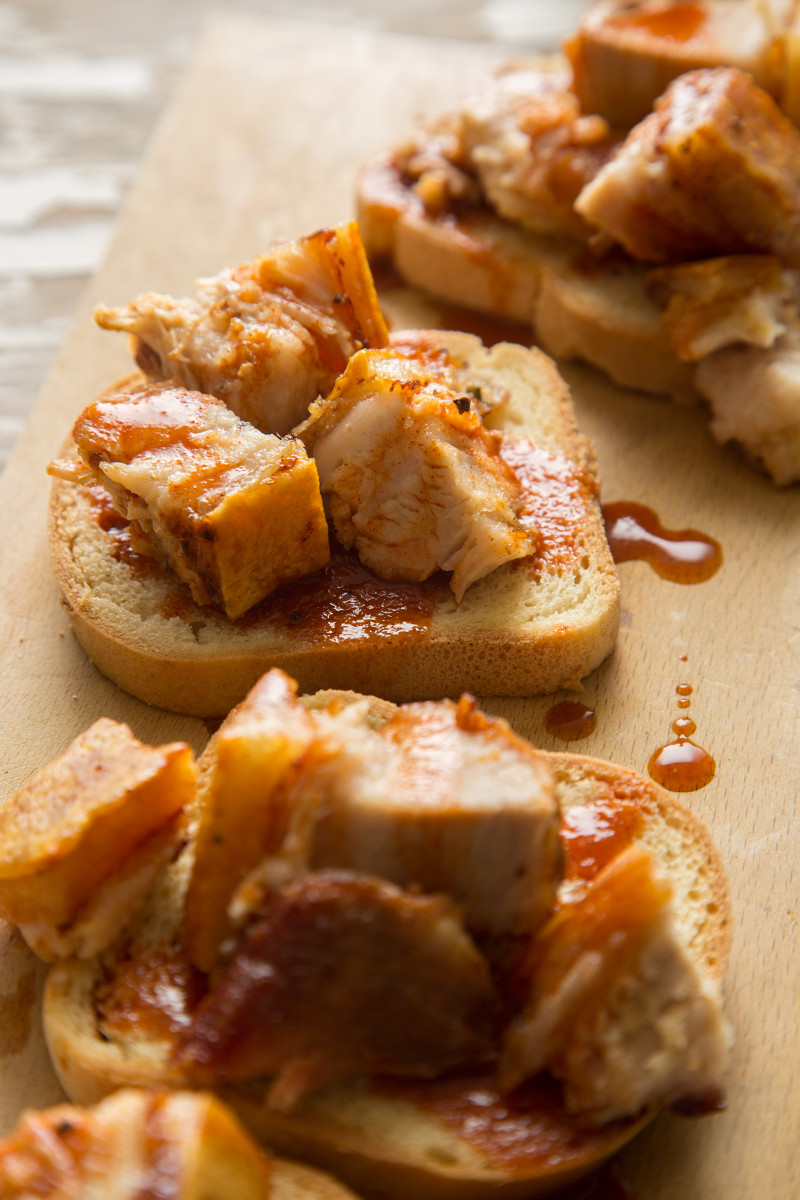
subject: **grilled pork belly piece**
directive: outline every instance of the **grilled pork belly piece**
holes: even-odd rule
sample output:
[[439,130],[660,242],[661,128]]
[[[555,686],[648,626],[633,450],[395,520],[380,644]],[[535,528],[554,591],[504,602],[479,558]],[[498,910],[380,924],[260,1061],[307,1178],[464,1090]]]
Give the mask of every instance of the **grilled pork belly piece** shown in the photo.
[[337,535],[346,548],[355,547],[361,561],[383,579],[420,581],[439,570],[452,571],[451,588],[458,602],[469,585],[505,563],[534,553],[537,538],[519,522],[521,492],[519,481],[500,455],[501,436],[483,427],[473,394],[463,391],[441,357],[414,349],[363,351],[353,357],[329,396],[313,405],[308,420],[295,430],[314,456]]
[[726,346],[739,344],[769,348],[796,321],[800,276],[797,271],[786,267],[774,256],[742,255],[717,258],[653,269],[647,276],[647,287],[652,297],[663,306],[662,321],[674,353],[684,361],[696,361]]
[[[562,851],[559,836],[560,813],[550,772],[535,751],[512,732],[504,722],[483,715],[469,696],[457,704],[447,701],[403,705],[377,733],[361,737],[349,755],[350,770],[341,771],[341,754],[311,782],[324,797],[311,836],[310,861],[313,867],[343,867],[380,876],[400,886],[447,894],[458,904],[470,933],[493,936],[534,934],[552,910],[562,871]],[[323,775],[327,787],[316,782]]]
[[634,257],[657,263],[742,253],[771,253],[790,265],[800,265],[800,132],[748,75],[735,68],[693,71],[677,79],[657,102],[653,113],[634,128],[620,149],[583,190],[576,202],[576,209],[590,223],[625,247]]
[[78,482],[93,477],[107,489],[117,511],[132,522],[132,541],[136,551],[167,563],[200,604],[217,603],[234,620],[278,587],[322,567],[329,559],[328,533],[315,466],[299,440],[266,435],[244,422],[216,398],[167,384],[106,395],[83,411],[72,431],[82,464],[52,463],[49,473]]
[[752,75],[760,87],[777,97],[781,91],[782,55],[779,39],[792,7],[791,0],[772,0],[768,6],[761,0],[694,0],[690,3],[671,0],[601,0],[591,5],[574,36],[564,46],[573,68],[573,87],[584,111],[603,115],[614,128],[628,129],[644,118],[673,79],[694,69],[733,65]]
[[223,1200],[234,1195],[239,1200],[268,1200],[273,1166],[267,1154],[252,1140],[229,1110],[212,1095],[186,1092],[147,1091],[133,1088],[120,1090],[89,1109],[65,1104],[43,1111],[26,1110],[12,1132],[0,1142],[0,1195],[6,1200],[24,1200],[33,1196],[53,1200],[140,1200],[154,1196],[162,1200]]
[[576,197],[611,155],[621,140],[602,117],[582,111],[576,96],[569,89],[569,74],[523,66],[499,74],[486,88],[467,98],[460,113],[460,143],[485,196],[499,214],[538,233],[555,233],[587,238],[592,229],[574,209]]
[[783,334],[767,349],[743,345],[731,345],[705,357],[697,366],[695,380],[698,391],[708,401],[712,411],[711,430],[720,442],[736,442],[744,449],[748,457],[764,468],[779,486],[800,482],[800,323],[796,318]]
[[396,1074],[429,1078],[459,1064],[484,1062],[493,1051],[496,999],[485,962],[467,936],[451,902],[442,897],[416,896],[374,878],[342,871],[306,874],[269,900],[263,915],[249,926],[232,960],[195,1011],[188,1029],[179,1037],[173,1060],[198,1083],[245,1080],[277,1072],[268,1100],[277,1108],[290,1108],[307,1092],[348,1075]]
[[530,1004],[508,1029],[500,1067],[501,1083],[508,1090],[547,1067],[562,1082],[567,1109],[598,1125],[639,1112],[652,1105],[678,1104],[698,1111],[721,1106],[730,1038],[716,986],[704,977],[675,932],[670,906],[672,887],[645,849],[635,845],[610,861],[579,899],[558,909],[530,949]]
[[352,354],[362,347],[384,347],[388,336],[357,226],[354,222],[282,245],[253,261],[198,281],[196,296],[183,299],[148,292],[122,308],[97,307],[94,318],[103,328],[127,332],[133,336],[138,366],[153,381],[175,380],[187,387],[218,396],[241,417],[265,432],[285,434],[306,416],[309,404],[321,393],[327,393]]
[[264,675],[228,717],[216,735],[213,767],[201,778],[199,814],[192,872],[187,895],[181,942],[190,960],[203,971],[209,971],[216,961],[221,944],[232,929],[227,907],[237,887],[262,859],[281,852],[291,822],[292,798],[289,786],[302,759],[319,737],[314,715],[296,699],[297,683],[275,668]]
[[37,954],[48,961],[73,956],[88,958],[103,950],[118,935],[170,854],[176,850],[178,817],[195,795],[195,766],[190,746],[178,742],[154,748],[140,743],[126,726],[105,718],[98,720],[49,765],[32,777],[0,810],[0,916],[18,927]]

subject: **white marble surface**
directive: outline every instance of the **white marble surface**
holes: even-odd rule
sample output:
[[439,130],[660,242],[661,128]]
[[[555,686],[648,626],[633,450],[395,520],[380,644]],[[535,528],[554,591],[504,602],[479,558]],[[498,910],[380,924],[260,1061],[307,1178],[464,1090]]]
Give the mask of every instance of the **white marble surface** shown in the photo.
[[8,0],[0,3],[0,468],[5,464],[45,375],[68,328],[77,297],[104,254],[118,208],[151,133],[192,50],[203,21],[218,9],[350,24],[431,36],[494,40],[514,48],[553,47],[574,25],[584,0],[351,0],[347,3],[327,3],[323,0],[239,0],[223,5],[204,0]]

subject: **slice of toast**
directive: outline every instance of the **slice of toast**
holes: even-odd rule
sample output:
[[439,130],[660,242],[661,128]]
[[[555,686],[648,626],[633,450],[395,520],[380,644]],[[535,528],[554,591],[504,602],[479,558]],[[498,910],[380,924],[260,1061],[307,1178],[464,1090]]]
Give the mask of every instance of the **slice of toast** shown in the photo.
[[[488,1194],[515,1197],[537,1196],[567,1184],[614,1153],[655,1114],[651,1110],[589,1132],[564,1112],[554,1091],[528,1085],[511,1100],[498,1101],[486,1076],[467,1077],[440,1086],[422,1082],[392,1085],[377,1080],[353,1079],[313,1092],[287,1113],[267,1105],[268,1079],[223,1087],[218,1091],[254,1133],[279,1152],[325,1168],[369,1195],[475,1200]],[[44,999],[45,1030],[54,1066],[69,1096],[88,1104],[118,1086],[179,1086],[182,1081],[168,1060],[170,1041],[181,1022],[181,1007],[173,998],[189,985],[176,953],[184,896],[193,861],[190,844],[155,889],[123,950],[88,962],[68,961],[51,970]],[[731,910],[725,871],[703,823],[661,788],[626,768],[583,756],[542,753],[542,763],[552,770],[566,825],[584,835],[594,827],[600,840],[593,848],[590,833],[581,853],[606,854],[612,828],[614,852],[638,843],[651,853],[670,880],[678,939],[713,986],[721,980],[730,946]],[[377,727],[392,716],[393,707],[382,701],[373,703],[362,719]],[[201,775],[213,768],[216,740],[212,739],[200,763]],[[305,699],[311,707],[325,706],[334,697],[330,693]],[[137,995],[147,992],[148,979],[158,985],[150,1000],[138,1007]],[[335,692],[337,703],[359,702],[360,697]],[[173,992],[158,991],[167,979]]]
[[124,527],[96,489],[56,480],[51,495],[49,539],[54,567],[76,635],[92,661],[113,681],[145,702],[202,717],[226,713],[268,667],[279,666],[296,678],[305,692],[334,685],[402,700],[461,694],[530,695],[575,685],[607,656],[614,644],[619,620],[619,587],[599,508],[597,467],[592,446],[577,428],[567,387],[551,361],[540,352],[505,343],[488,350],[471,334],[430,334],[456,360],[508,396],[486,422],[504,432],[514,468],[523,479],[527,505],[542,538],[536,555],[501,567],[472,586],[457,604],[443,575],[416,584],[379,581],[342,550],[327,568],[279,591],[235,622],[211,606],[199,606],[168,571],[132,553]]

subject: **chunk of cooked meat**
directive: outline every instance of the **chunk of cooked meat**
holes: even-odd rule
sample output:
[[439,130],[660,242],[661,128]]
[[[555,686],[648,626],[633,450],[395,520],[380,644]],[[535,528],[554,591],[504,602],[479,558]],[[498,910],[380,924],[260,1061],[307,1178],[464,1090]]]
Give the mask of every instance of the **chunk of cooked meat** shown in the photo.
[[310,846],[311,866],[348,868],[380,876],[400,886],[447,894],[458,904],[469,931],[481,935],[532,935],[550,913],[561,877],[562,853],[559,837],[560,814],[551,773],[531,746],[516,736],[503,721],[485,716],[467,695],[457,704],[447,701],[403,705],[381,729],[361,744],[361,760],[350,759],[352,769],[313,783],[322,799]]
[[657,262],[679,262],[694,258],[754,252],[772,254],[790,265],[800,265],[800,132],[747,74],[733,68],[694,71],[677,79],[657,102],[653,113],[634,128],[620,149],[583,190],[575,203],[578,212],[589,222],[621,244],[636,258]]
[[602,117],[582,112],[577,97],[570,91],[568,74],[523,66],[500,74],[484,89],[467,98],[460,112],[460,143],[488,201],[500,215],[538,233],[570,235],[585,239],[593,230],[573,208],[577,196],[613,153],[620,141]]
[[347,1075],[392,1074],[430,1078],[460,1064],[485,1061],[494,1053],[495,997],[485,962],[468,938],[449,900],[413,895],[380,880],[341,871],[307,874],[273,897],[262,917],[249,926],[232,960],[195,1011],[189,1029],[178,1038],[173,1061],[195,1082],[221,1083],[277,1073],[268,1098],[274,1107],[289,1108],[308,1092]]
[[206,972],[215,964],[220,947],[233,928],[226,909],[237,887],[262,858],[279,853],[290,822],[289,782],[318,735],[313,715],[296,699],[297,683],[275,668],[264,675],[225,721],[215,736],[212,763],[205,763],[200,790],[201,801],[192,872],[185,904],[182,944],[191,962]]
[[785,0],[768,11],[762,0],[694,0],[688,3],[670,0],[601,0],[589,7],[575,34],[564,46],[573,67],[573,86],[585,112],[602,114],[615,128],[628,129],[648,115],[656,100],[676,77],[695,69],[732,65],[750,73],[761,87],[776,96],[780,88],[780,55],[776,38],[790,5]]
[[[102,398],[85,409],[73,427],[73,437],[82,461],[110,494],[116,510],[133,523],[135,550],[165,562],[190,589],[197,604],[218,603],[233,620],[277,588],[325,565],[329,559],[328,532],[316,469],[299,440],[264,434],[241,420],[216,398],[172,385],[155,385]],[[49,468],[51,474],[80,480],[87,473],[58,461]]]
[[152,381],[172,380],[220,398],[241,417],[265,432],[284,434],[305,417],[310,403],[321,393],[327,392],[351,355],[360,348],[385,346],[388,335],[357,226],[355,222],[277,246],[270,254],[198,282],[196,297],[180,299],[148,292],[122,308],[97,307],[94,317],[103,328],[128,332],[135,340],[137,363]]
[[781,486],[800,482],[800,323],[795,319],[784,334],[771,347],[764,349],[752,346],[729,346],[705,357],[697,366],[695,377],[696,388],[709,403],[712,412],[711,431],[720,443],[735,442]]
[[715,984],[705,978],[676,934],[671,911],[672,887],[645,849],[634,845],[610,861],[576,901],[559,909],[530,949],[530,1003],[508,1029],[499,1071],[504,1088],[510,1089],[545,1068],[562,1081],[567,1109],[596,1126],[638,1113],[651,1105],[681,1104],[699,1110],[721,1105],[730,1037]]
[[266,1200],[271,1188],[272,1161],[251,1139],[229,1110],[211,1094],[146,1091],[132,1088],[120,1090],[90,1108],[64,1104],[43,1111],[25,1110],[13,1131],[0,1142],[0,1195],[5,1200],[30,1200],[33,1196],[58,1200],[91,1200],[92,1196],[106,1200],[142,1200],[145,1196],[168,1200],[221,1200],[233,1195],[239,1200]]
[[787,323],[796,320],[800,279],[797,271],[783,266],[776,257],[753,254],[710,259],[654,269],[648,273],[646,283],[649,293],[663,307],[662,321],[673,350],[683,361],[696,361],[728,345],[747,344],[765,348],[771,346],[787,329]]
[[126,923],[177,842],[176,821],[195,794],[195,766],[190,746],[179,742],[151,748],[138,741],[127,726],[103,717],[77,738],[57,759],[33,776],[0,810],[0,916],[19,927],[34,951],[47,960],[70,956],[91,957],[106,947]]
[[505,563],[534,553],[537,538],[518,522],[522,493],[517,478],[500,455],[501,436],[484,428],[473,398],[441,364],[419,352],[395,350],[363,351],[353,357],[328,398],[314,404],[308,420],[296,430],[314,456],[337,535],[346,548],[355,547],[361,561],[383,579],[422,581],[438,570],[452,571],[451,588],[459,601],[469,585]]

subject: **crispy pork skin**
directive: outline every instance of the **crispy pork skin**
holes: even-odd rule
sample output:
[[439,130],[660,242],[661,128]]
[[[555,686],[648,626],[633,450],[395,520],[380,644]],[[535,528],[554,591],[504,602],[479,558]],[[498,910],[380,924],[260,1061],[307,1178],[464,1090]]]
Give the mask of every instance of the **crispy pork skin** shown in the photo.
[[619,150],[579,195],[575,208],[590,224],[624,246],[632,256],[656,263],[741,253],[768,253],[791,265],[800,265],[800,132],[780,111],[772,99],[745,73],[732,67],[693,71],[677,79],[657,102],[654,112],[633,129]]
[[472,394],[457,387],[437,363],[426,363],[424,356],[392,350],[363,351],[353,357],[329,396],[313,406],[308,420],[295,431],[313,454],[338,538],[347,547],[354,547],[363,563],[384,579],[419,581],[439,570],[452,571],[451,588],[459,601],[470,584],[505,563],[534,553],[537,538],[518,522],[521,493],[517,478],[500,456],[500,436],[484,428]]
[[124,331],[134,337],[139,367],[154,381],[176,380],[187,387],[218,396],[241,417],[266,432],[284,434],[305,417],[309,404],[321,393],[327,392],[353,352],[365,346],[385,346],[386,328],[355,222],[277,246],[271,253],[198,282],[196,296],[182,299],[148,292],[122,308],[98,306],[94,317],[103,328]]
[[31,946],[44,959],[92,956],[108,946],[130,918],[156,874],[177,845],[176,821],[194,796],[196,770],[190,746],[177,742],[154,748],[136,740],[128,726],[101,717],[56,759],[36,774],[0,809],[0,916],[19,927]]
[[234,620],[280,586],[322,567],[329,559],[328,531],[315,467],[299,440],[265,434],[239,418],[217,398],[167,383],[104,396],[86,408],[73,427],[73,438],[84,467],[61,462],[51,464],[49,473],[73,480],[94,478],[107,490],[117,511],[131,522],[134,549],[166,563],[189,588],[197,604],[216,603]]
[[266,901],[264,915],[249,925],[232,960],[195,1012],[190,1027],[178,1040],[174,1060],[195,1082],[215,1083],[275,1074],[269,1101],[278,1108],[290,1108],[306,1093],[344,1076],[383,1073],[429,1078],[460,1064],[481,1062],[492,1056],[495,1032],[495,996],[485,962],[468,937],[449,899],[410,894],[376,878],[345,872],[324,872],[305,875]]

